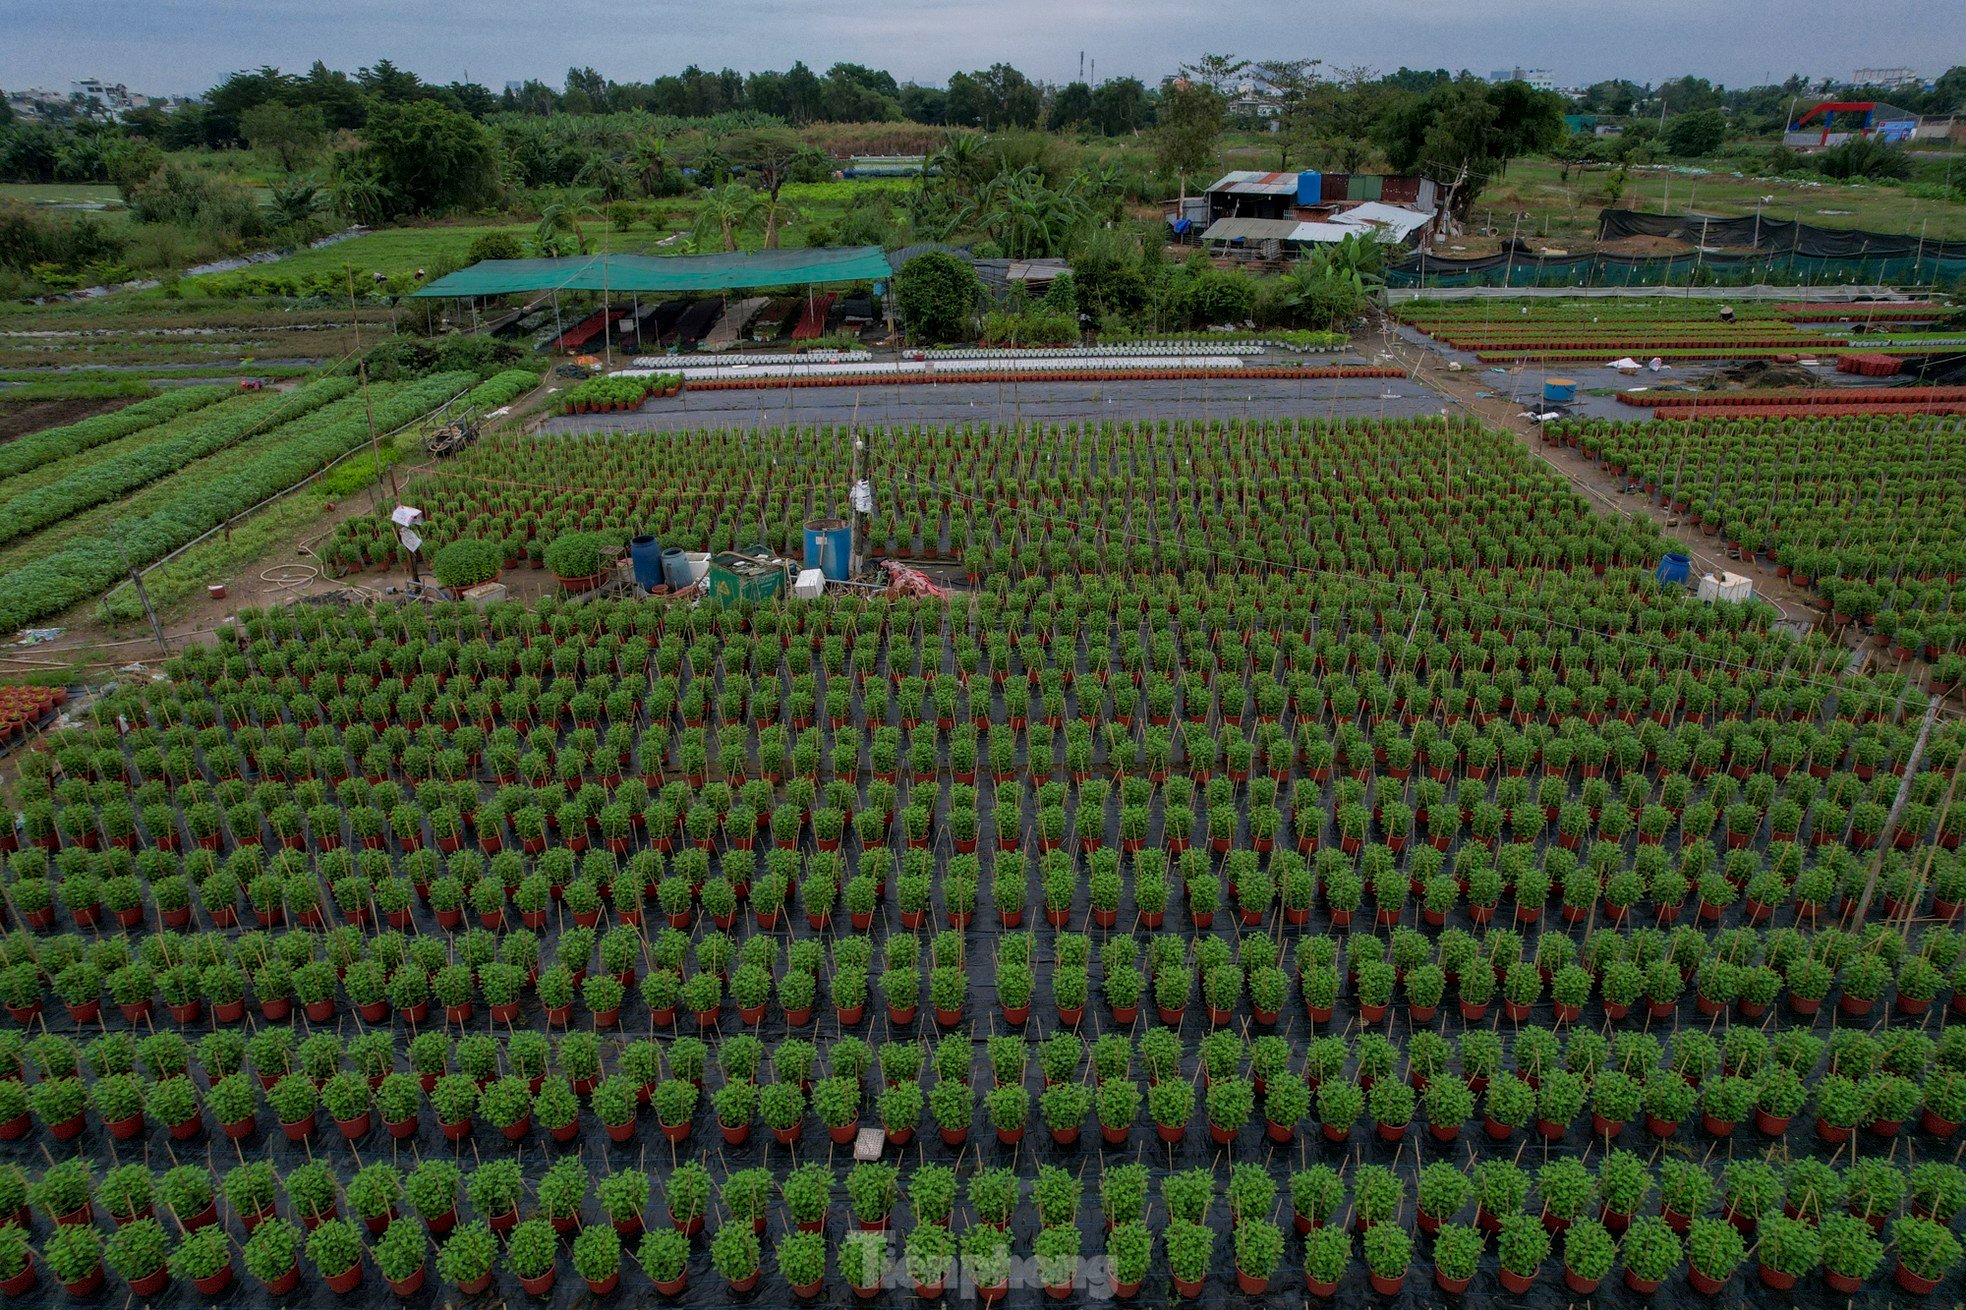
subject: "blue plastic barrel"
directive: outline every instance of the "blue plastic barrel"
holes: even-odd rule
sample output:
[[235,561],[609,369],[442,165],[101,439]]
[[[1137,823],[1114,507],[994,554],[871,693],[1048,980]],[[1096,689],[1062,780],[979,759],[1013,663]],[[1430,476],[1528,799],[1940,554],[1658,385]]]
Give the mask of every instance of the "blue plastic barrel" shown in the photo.
[[821,570],[827,580],[839,581],[849,579],[850,527],[846,521],[837,519],[819,519],[806,522],[804,529],[804,568]]
[[1655,571],[1655,578],[1662,585],[1685,585],[1690,577],[1690,559],[1686,554],[1678,552],[1669,552],[1663,556]]
[[663,576],[672,591],[681,591],[690,586],[692,581],[690,568],[685,551],[678,547],[663,548],[660,556]]
[[658,540],[653,535],[643,534],[632,538],[630,542],[630,554],[633,573],[636,583],[645,590],[651,590],[664,583],[664,573],[662,560],[663,550]]
[[1577,384],[1573,380],[1561,378],[1547,378],[1543,385],[1542,396],[1545,403],[1560,404],[1571,404],[1575,398]]

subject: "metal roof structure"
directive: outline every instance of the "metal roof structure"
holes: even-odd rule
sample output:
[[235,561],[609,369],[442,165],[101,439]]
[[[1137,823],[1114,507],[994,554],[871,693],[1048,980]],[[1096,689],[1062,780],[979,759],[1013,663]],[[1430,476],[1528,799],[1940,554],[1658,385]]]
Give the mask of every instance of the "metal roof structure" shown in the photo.
[[1252,241],[1273,240],[1282,241],[1291,240],[1296,230],[1305,225],[1293,219],[1263,219],[1230,217],[1217,220],[1200,235],[1203,241],[1226,241],[1237,240]]
[[1331,222],[1350,227],[1374,229],[1385,231],[1403,240],[1429,223],[1434,215],[1416,209],[1376,202],[1364,202],[1333,215]]
[[1243,240],[1249,242],[1272,241],[1292,244],[1335,243],[1366,229],[1330,222],[1303,222],[1292,220],[1273,220],[1226,218],[1218,220],[1203,233],[1201,239],[1210,242]]
[[1223,193],[1245,195],[1265,195],[1294,197],[1298,194],[1300,173],[1296,172],[1266,172],[1246,170],[1237,170],[1228,173],[1205,190],[1209,193]]
[[891,272],[887,256],[878,245],[831,249],[788,249],[687,256],[588,255],[575,257],[483,261],[448,275],[410,293],[419,298],[472,297],[564,290],[627,293],[717,291],[887,279]]

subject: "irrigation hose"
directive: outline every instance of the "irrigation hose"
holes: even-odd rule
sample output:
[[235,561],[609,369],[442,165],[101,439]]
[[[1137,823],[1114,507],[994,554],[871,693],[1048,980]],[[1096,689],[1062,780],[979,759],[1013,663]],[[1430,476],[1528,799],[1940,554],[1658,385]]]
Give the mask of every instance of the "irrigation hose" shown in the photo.
[[275,566],[262,571],[259,575],[260,579],[278,590],[297,589],[320,577],[322,572],[318,566],[288,563]]

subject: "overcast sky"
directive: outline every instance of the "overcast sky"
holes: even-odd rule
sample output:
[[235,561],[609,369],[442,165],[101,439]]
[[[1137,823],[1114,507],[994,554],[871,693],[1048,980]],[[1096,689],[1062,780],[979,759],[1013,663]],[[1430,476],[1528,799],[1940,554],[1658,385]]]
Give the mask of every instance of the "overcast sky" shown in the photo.
[[748,0],[722,4],[573,0],[0,0],[0,87],[49,87],[91,75],[156,94],[202,90],[235,69],[269,63],[298,71],[318,58],[346,71],[388,57],[435,83],[469,78],[497,88],[533,76],[558,86],[570,65],[591,65],[617,81],[644,79],[684,67],[782,68],[799,58],[818,71],[842,59],[889,69],[899,78],[939,83],[952,71],[1008,60],[1039,80],[1062,82],[1077,76],[1081,50],[1102,76],[1131,74],[1151,82],[1201,51],[1230,51],[1251,58],[1319,57],[1329,65],[1466,69],[1548,68],[1562,85],[1619,76],[1652,82],[1689,72],[1731,85],[1778,81],[1791,72],[1846,78],[1855,67],[1912,66],[1929,78],[1966,59],[1966,0],[1925,0],[1913,6],[1777,4],[1772,0],[1654,0],[1624,7],[1593,0],[1378,0],[1366,5],[1313,0],[1244,0],[1224,6],[1167,0],[891,0],[884,5],[833,0]]

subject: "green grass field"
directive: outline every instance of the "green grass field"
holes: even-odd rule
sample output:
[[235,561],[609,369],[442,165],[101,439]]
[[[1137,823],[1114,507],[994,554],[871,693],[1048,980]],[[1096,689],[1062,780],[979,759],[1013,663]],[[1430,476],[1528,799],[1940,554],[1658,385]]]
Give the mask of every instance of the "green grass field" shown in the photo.
[[360,274],[379,272],[392,277],[446,262],[461,262],[474,240],[488,233],[503,231],[523,240],[533,232],[532,224],[505,224],[501,225],[451,225],[408,227],[371,233],[319,249],[302,250],[282,260],[236,273],[213,274],[195,281],[204,282],[266,274],[303,278],[353,267]]
[[0,183],[0,201],[13,201],[36,205],[69,205],[98,204],[121,210],[123,204],[118,187],[108,184],[58,183],[51,184]]
[[[1793,182],[1715,172],[1695,176],[1655,169],[1633,169],[1628,176],[1621,206],[1646,212],[1697,213],[1731,217],[1754,215],[1758,206],[1763,217],[1783,221],[1801,221],[1815,226],[1916,234],[1923,228],[1932,239],[1966,238],[1966,207],[1911,195],[1900,187]],[[1477,215],[1487,210],[1505,235],[1516,212],[1523,212],[1522,236],[1541,238],[1546,223],[1551,236],[1572,239],[1595,234],[1596,211],[1603,206],[1608,171],[1573,172],[1568,182],[1563,181],[1560,166],[1547,160],[1512,163],[1506,176],[1493,181],[1476,204]]]

